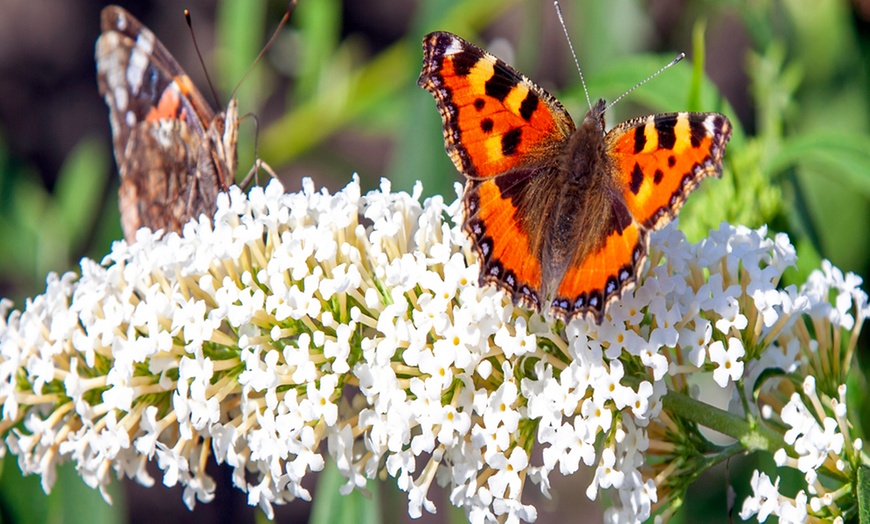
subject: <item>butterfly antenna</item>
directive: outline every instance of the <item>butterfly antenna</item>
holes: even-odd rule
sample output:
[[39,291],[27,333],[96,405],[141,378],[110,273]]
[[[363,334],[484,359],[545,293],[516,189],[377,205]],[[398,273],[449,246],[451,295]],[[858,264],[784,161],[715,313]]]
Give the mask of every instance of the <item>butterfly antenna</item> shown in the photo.
[[669,63],[648,77],[631,88],[611,102],[605,109],[605,112],[626,96],[655,77],[657,76],[667,69],[675,65],[685,58],[685,53],[681,52]]
[[291,0],[288,5],[284,15],[270,38],[264,46],[256,58],[251,64],[236,86],[232,96],[235,97],[236,93],[245,79],[259,62],[265,54],[271,47],[279,34],[288,21],[296,5],[296,0]]
[[554,0],[554,4],[558,18],[563,29],[571,53],[574,60],[587,101],[590,109],[592,109],[591,99],[579,64],[579,61],[573,47],[566,25],[560,5],[558,0]]
[[196,39],[194,30],[192,26],[192,21],[190,13],[188,9],[184,9],[184,14],[198,59],[204,72],[210,90],[215,102],[215,105],[219,107],[221,105],[215,89],[208,72],[208,70],[205,64]]

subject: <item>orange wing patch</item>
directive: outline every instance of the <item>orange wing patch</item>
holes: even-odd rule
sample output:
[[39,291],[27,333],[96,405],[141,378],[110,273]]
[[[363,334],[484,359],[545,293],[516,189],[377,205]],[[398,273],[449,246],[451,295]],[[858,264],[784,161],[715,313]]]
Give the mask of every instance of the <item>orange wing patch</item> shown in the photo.
[[510,200],[503,197],[495,181],[488,180],[481,182],[469,181],[464,200],[466,220],[464,226],[466,233],[470,235],[481,262],[480,280],[482,284],[495,284],[510,293],[515,302],[520,301],[530,307],[539,308],[542,273],[540,262],[537,257],[529,255],[532,251],[529,237],[515,217],[515,209]]
[[417,83],[435,95],[443,119],[446,148],[457,169],[469,178],[486,178],[498,175],[527,161],[529,155],[556,141],[563,141],[574,131],[574,124],[559,102],[502,61],[453,34],[444,32],[435,32],[425,37],[423,70]]
[[655,229],[663,226],[676,215],[688,195],[702,179],[711,176],[720,177],[725,145],[731,134],[731,123],[722,115],[714,113],[668,113],[632,120],[619,125],[609,132],[605,139],[617,173],[616,177],[622,188],[624,198],[632,215],[646,228]]
[[648,232],[634,220],[629,225],[621,229],[615,229],[607,236],[603,246],[582,260],[575,260],[567,269],[558,286],[555,297],[551,303],[551,311],[559,318],[566,320],[580,315],[591,314],[596,321],[600,322],[609,303],[619,298],[624,290],[633,287],[637,277],[638,269],[646,258]]

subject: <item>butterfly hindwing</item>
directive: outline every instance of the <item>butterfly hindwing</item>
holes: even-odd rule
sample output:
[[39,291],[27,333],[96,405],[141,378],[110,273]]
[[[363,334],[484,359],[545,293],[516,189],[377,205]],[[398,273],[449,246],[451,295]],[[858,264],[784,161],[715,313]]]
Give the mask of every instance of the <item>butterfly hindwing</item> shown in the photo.
[[[522,180],[512,188],[503,186],[506,176],[478,181],[467,181],[463,200],[465,217],[464,230],[471,238],[481,264],[480,280],[482,284],[495,284],[507,291],[516,302],[521,302],[536,309],[540,307],[542,282],[542,268],[538,257],[528,255],[539,250],[535,243],[540,241],[540,233],[530,230],[518,215],[523,212],[510,197],[511,190],[523,191],[528,185],[528,180]],[[532,177],[534,173],[521,173],[519,177]]]
[[558,285],[555,296],[550,304],[552,313],[559,318],[566,319],[581,315],[590,314],[595,320],[600,322],[609,304],[620,297],[623,292],[635,284],[639,269],[646,257],[648,232],[630,214],[621,199],[616,199],[613,204],[614,211],[610,216],[609,226],[602,242],[598,247],[584,256],[575,258],[567,268]]

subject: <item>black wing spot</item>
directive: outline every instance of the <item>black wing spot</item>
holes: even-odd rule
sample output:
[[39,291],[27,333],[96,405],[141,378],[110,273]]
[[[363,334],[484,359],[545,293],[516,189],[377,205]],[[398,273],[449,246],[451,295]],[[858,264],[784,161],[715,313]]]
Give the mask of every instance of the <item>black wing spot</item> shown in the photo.
[[695,115],[691,115],[689,123],[690,127],[690,138],[692,147],[696,148],[700,147],[702,141],[707,135],[706,128],[704,127],[702,117]]
[[539,104],[539,99],[537,95],[531,91],[529,91],[520,106],[520,115],[526,122],[530,121],[533,115]]
[[465,203],[469,216],[473,215],[477,213],[479,209],[480,200],[477,192],[470,192],[470,190],[465,198]]
[[493,120],[489,118],[486,118],[481,121],[481,126],[480,124],[481,129],[484,133],[489,134],[493,130],[494,124]]
[[666,149],[673,149],[676,141],[675,129],[676,121],[676,117],[673,115],[657,115],[654,120],[655,122],[655,126],[658,136],[659,147]]
[[485,100],[481,98],[477,98],[474,102],[474,107],[479,111],[481,111],[485,106]]
[[656,185],[660,184],[663,179],[664,174],[663,173],[660,169],[656,169],[653,180]]
[[674,155],[670,155],[668,158],[668,166],[670,167],[674,167],[676,163],[676,159]]
[[590,307],[597,309],[599,308],[602,301],[601,294],[601,290],[596,290],[591,292],[590,293],[587,302]]
[[635,129],[635,138],[634,136],[635,144],[634,151],[636,154],[642,152],[646,144],[646,136],[644,130],[646,126],[640,126]]
[[492,239],[489,237],[484,237],[479,240],[476,245],[480,251],[480,255],[484,262],[488,261],[492,253]]
[[636,163],[631,175],[630,190],[634,195],[638,194],[643,181],[644,175],[638,163]]
[[522,128],[514,128],[504,134],[501,141],[502,150],[502,154],[506,156],[511,156],[515,154],[521,141],[522,132]]
[[471,71],[483,56],[482,52],[475,49],[467,48],[459,53],[452,55],[452,61],[454,72],[459,76],[465,77],[469,75]]
[[485,268],[485,273],[488,278],[490,282],[501,282],[505,273],[505,269],[502,263],[497,259],[487,260]]
[[485,83],[485,94],[503,102],[510,92],[517,84],[517,79],[501,72],[506,70],[507,66],[499,61],[497,61],[493,74]]

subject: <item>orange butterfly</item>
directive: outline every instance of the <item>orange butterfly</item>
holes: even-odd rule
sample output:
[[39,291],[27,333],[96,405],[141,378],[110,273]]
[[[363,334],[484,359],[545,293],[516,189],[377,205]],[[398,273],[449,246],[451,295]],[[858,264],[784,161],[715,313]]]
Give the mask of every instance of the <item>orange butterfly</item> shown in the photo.
[[538,310],[546,303],[552,315],[565,321],[588,313],[599,323],[610,304],[635,284],[648,251],[648,232],[663,227],[675,216],[689,194],[705,176],[721,176],[723,153],[731,134],[731,123],[719,113],[668,113],[633,119],[605,132],[603,99],[590,109],[578,128],[558,100],[501,60],[457,36],[446,32],[435,32],[425,36],[423,68],[418,84],[432,93],[441,113],[447,153],[467,181],[463,198],[465,218],[464,226],[481,261],[480,284],[494,283],[511,294],[513,301]]

